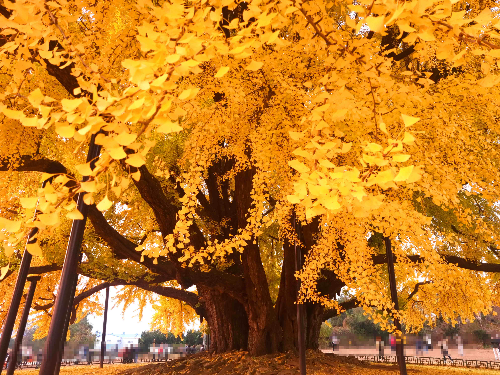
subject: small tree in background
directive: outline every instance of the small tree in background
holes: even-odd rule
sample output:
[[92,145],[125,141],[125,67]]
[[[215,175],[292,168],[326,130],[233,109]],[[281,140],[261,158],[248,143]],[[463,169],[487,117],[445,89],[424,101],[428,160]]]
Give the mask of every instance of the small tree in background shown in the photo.
[[202,334],[201,331],[197,330],[189,330],[184,337],[183,343],[187,345],[201,345],[203,342]]

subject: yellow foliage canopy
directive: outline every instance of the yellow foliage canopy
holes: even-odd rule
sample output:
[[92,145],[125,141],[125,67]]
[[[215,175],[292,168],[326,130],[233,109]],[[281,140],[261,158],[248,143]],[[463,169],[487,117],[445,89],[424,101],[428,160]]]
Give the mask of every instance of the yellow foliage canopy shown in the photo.
[[[99,217],[128,240],[132,241],[144,264],[133,261],[136,255],[117,257],[112,240],[102,245],[94,232],[88,233],[85,270],[92,279],[80,291],[90,290],[101,280],[120,280],[122,286],[145,281],[161,286],[187,270],[234,273],[231,267],[245,261],[244,252],[258,242],[263,259],[281,264],[270,236],[276,236],[277,247],[297,240],[290,223],[294,213],[303,225],[316,228],[301,273],[301,299],[340,309],[337,299],[318,290],[317,282],[322,270],[330,269],[343,284],[346,296],[353,297],[383,326],[391,314],[416,331],[438,314],[447,319],[469,319],[499,303],[497,278],[478,263],[498,264],[499,121],[499,66],[498,15],[487,5],[474,4],[466,11],[464,1],[340,1],[252,0],[242,3],[229,0],[102,2],[93,5],[78,1],[19,0],[3,4],[11,18],[0,17],[0,122],[2,168],[9,183],[0,184],[3,199],[0,220],[5,266],[32,227],[40,228],[38,245],[28,248],[40,266],[60,262],[69,220],[81,219],[72,198],[83,192],[86,204],[96,204],[91,218],[99,237]],[[160,297],[154,323],[164,331],[182,332],[182,324],[194,320],[194,305]],[[409,297],[400,311],[393,311],[380,244],[382,236],[393,238],[400,292]],[[52,172],[39,161],[52,160],[65,167],[43,188],[37,188],[38,177],[22,171]],[[221,202],[245,205],[237,220],[207,213]],[[85,161],[86,144],[92,136],[103,149],[94,169]],[[270,287],[278,289],[277,266],[265,266]],[[166,263],[175,264],[177,275],[154,279]],[[151,191],[164,191],[163,204],[153,198]],[[412,294],[417,282],[429,281]],[[86,183],[78,182],[83,175],[90,177]]]

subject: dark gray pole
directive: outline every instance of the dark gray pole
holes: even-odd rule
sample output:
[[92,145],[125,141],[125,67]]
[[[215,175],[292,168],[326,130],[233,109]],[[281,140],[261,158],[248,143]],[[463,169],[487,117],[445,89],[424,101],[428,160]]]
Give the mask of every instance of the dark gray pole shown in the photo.
[[[83,216],[83,220],[74,220],[72,226],[61,277],[52,318],[46,343],[44,349],[44,358],[40,370],[39,375],[54,375],[60,356],[59,357],[61,342],[64,338],[66,318],[69,310],[72,306],[75,291],[75,287],[78,277],[77,269],[81,254],[81,248],[88,211],[88,207],[83,201],[83,193],[79,193],[77,199],[77,207]],[[92,135],[87,158],[87,162],[94,161],[98,158],[100,151],[100,147],[94,143],[95,135]],[[85,176],[82,181],[87,181],[89,176]],[[90,167],[93,168],[93,162]]]
[[17,332],[13,350],[12,351],[7,371],[7,375],[13,375],[17,364],[17,358],[19,350],[21,346],[28,318],[36,287],[37,282],[40,280],[41,276],[31,276],[33,277],[28,277],[28,281],[30,281],[30,286],[27,297],[26,299],[22,317]]
[[103,365],[106,347],[106,338],[105,340],[106,335],[107,315],[108,310],[109,292],[109,287],[110,286],[106,287],[106,296],[105,301],[104,316],[102,333],[101,340],[101,347],[100,364],[100,368],[103,368]]
[[[59,374],[60,369],[63,355],[64,355],[64,345],[65,345],[71,317],[73,310],[73,305],[74,297],[76,290],[78,280],[75,279],[73,290],[66,315],[64,326],[64,330],[60,344],[60,348],[58,354],[58,359],[54,373],[55,375]],[[81,262],[81,256],[79,260]]]
[[[306,364],[305,341],[304,312],[304,305],[297,303],[297,318],[298,338],[299,360],[300,375],[306,375]],[[296,271],[300,271],[302,267],[302,260],[301,247],[297,245],[297,241],[294,241],[295,253],[295,265]],[[293,216],[295,232],[299,241],[301,240],[301,227],[300,223],[297,223],[295,212],[294,212]],[[297,299],[298,299],[300,287],[300,280],[297,280]]]
[[[389,277],[391,296],[392,301],[394,305],[395,310],[399,310],[399,306],[398,302],[396,281],[394,267],[394,261],[392,252],[391,241],[389,237],[384,237],[384,241],[385,243],[387,260]],[[401,325],[398,319],[394,318],[394,324],[397,330],[401,333],[401,337],[396,342],[396,351],[397,359],[401,375],[407,375],[406,365],[405,361],[404,350],[403,338],[402,336]]]
[[[25,249],[20,267],[14,291],[8,313],[3,328],[2,335],[0,339],[0,374],[1,374],[6,357],[8,348],[20,303],[24,289],[32,258],[32,255]],[[38,232],[38,228],[34,227],[29,235],[27,243],[30,244],[37,242],[35,237]],[[51,179],[49,178],[42,183],[42,189]],[[36,216],[37,211],[35,211]]]

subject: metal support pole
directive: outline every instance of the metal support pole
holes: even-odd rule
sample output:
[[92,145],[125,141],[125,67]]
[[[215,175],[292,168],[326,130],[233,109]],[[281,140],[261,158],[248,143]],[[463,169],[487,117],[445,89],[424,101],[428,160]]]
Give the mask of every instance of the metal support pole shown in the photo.
[[[3,369],[12,333],[23,292],[32,259],[32,255],[25,249],[19,270],[14,291],[9,309],[3,328],[2,334],[0,340],[0,375]],[[28,239],[27,244],[31,244],[36,242],[36,235],[38,232],[38,228],[36,227],[31,230]],[[42,183],[42,189],[50,180],[50,178]],[[37,215],[37,211],[35,211],[35,216]]]
[[[396,281],[394,267],[394,261],[392,252],[391,241],[389,237],[384,237],[384,241],[385,243],[387,260],[389,277],[391,296],[392,301],[394,305],[395,310],[399,310],[399,306],[398,302]],[[407,375],[406,365],[405,361],[404,350],[404,346],[402,334],[401,325],[398,319],[394,317],[394,324],[397,330],[401,333],[401,337],[396,340],[396,354],[399,367],[401,375]]]
[[106,287],[106,296],[105,301],[104,316],[102,333],[101,340],[101,347],[100,364],[100,368],[103,368],[103,365],[106,347],[106,335],[107,315],[108,311],[109,291],[109,287],[110,286]]
[[[57,363],[60,357],[59,355],[61,342],[64,338],[65,328],[65,323],[68,311],[71,308],[75,292],[75,287],[78,277],[77,269],[81,256],[81,248],[88,211],[88,207],[83,200],[83,193],[79,193],[77,199],[77,207],[83,216],[83,220],[74,220],[73,222],[68,244],[60,282],[48,335],[44,350],[44,357],[40,370],[39,375],[54,375],[57,367]],[[101,147],[95,144],[95,134],[91,139],[87,158],[87,162],[95,162],[99,155]],[[89,176],[85,176],[83,181],[87,181]],[[94,163],[90,163],[92,169]]]
[[[60,369],[64,352],[64,348],[70,323],[73,307],[74,296],[76,292],[76,289],[78,280],[75,279],[73,290],[66,315],[64,324],[64,328],[62,338],[60,344],[60,348],[58,354],[58,359],[54,373],[55,375],[59,374]],[[81,256],[79,260],[81,262]]]
[[28,277],[28,281],[30,281],[30,286],[26,300],[21,320],[17,332],[13,350],[12,351],[9,364],[7,371],[7,375],[13,375],[17,364],[17,358],[19,350],[21,346],[30,310],[37,283],[41,278],[40,276],[31,276],[33,277]]
[[[304,312],[304,305],[297,302],[297,316],[298,338],[299,360],[300,375],[306,375],[306,364],[305,341]],[[296,271],[300,271],[302,267],[302,258],[301,247],[297,245],[297,241],[294,241],[295,253],[295,265]],[[299,242],[301,238],[301,227],[300,223],[297,223],[296,217],[294,212],[293,216],[294,224],[294,228]],[[300,280],[297,280],[297,299],[298,299],[300,287]]]

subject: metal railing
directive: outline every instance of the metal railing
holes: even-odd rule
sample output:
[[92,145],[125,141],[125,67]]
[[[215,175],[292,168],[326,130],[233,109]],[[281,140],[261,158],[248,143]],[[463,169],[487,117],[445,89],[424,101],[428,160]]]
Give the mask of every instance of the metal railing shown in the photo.
[[[467,367],[472,368],[500,369],[500,362],[496,361],[465,359],[446,359],[434,357],[410,356],[405,356],[405,362],[409,364],[443,366]],[[363,361],[383,363],[397,363],[397,359],[396,356],[361,355],[349,355]],[[341,356],[346,356],[348,355],[335,354]]]

